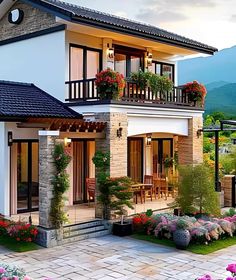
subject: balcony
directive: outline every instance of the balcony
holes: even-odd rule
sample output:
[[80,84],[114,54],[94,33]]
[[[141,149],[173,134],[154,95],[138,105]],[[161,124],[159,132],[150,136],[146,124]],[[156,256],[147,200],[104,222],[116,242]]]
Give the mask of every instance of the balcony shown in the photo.
[[[135,82],[127,81],[126,82],[126,86],[120,99],[120,103],[121,102],[147,105],[145,104],[167,107],[178,107],[185,106],[189,107],[202,108],[202,104],[190,102],[188,95],[183,91],[183,87],[179,86],[177,87],[173,87],[173,90],[169,92],[159,92],[155,95],[148,86],[144,89],[140,89]],[[81,103],[95,101],[101,103],[96,87],[95,79],[88,79],[72,81],[67,81],[66,83],[68,95],[68,98],[66,98],[66,101],[75,103]]]

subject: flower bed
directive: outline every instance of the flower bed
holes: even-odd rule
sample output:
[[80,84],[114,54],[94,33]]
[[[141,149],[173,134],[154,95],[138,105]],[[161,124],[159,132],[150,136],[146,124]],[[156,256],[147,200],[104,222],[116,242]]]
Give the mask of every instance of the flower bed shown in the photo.
[[3,263],[0,263],[0,279],[3,280],[30,280],[30,279],[26,274],[24,270],[19,268],[20,267],[8,265]]
[[[231,273],[231,276],[227,277],[226,280],[236,280],[236,264],[229,264],[226,269],[227,271]],[[197,279],[195,280],[214,280],[210,275],[206,275]],[[220,280],[219,278],[218,280]]]
[[218,218],[205,217],[197,219],[195,217],[183,216],[181,217],[168,214],[160,214],[149,216],[145,214],[140,214],[133,217],[133,222],[134,232],[143,234],[152,235],[159,239],[166,239],[173,240],[173,236],[177,229],[183,229],[188,231],[190,235],[190,243],[193,244],[208,244],[208,243],[219,239],[223,239],[227,237],[232,237],[236,232],[236,215],[232,217]]
[[5,219],[2,217],[0,217],[0,237],[7,237],[15,240],[20,242],[30,242],[34,241],[38,233],[38,231],[36,227],[30,224],[23,222],[19,222],[21,221],[16,222]]

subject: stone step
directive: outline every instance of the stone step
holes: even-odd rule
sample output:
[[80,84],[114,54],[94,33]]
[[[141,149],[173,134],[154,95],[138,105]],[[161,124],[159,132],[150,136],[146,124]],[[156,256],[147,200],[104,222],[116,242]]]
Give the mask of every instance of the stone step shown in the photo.
[[96,226],[91,226],[80,229],[72,228],[74,229],[64,231],[63,234],[63,236],[64,238],[71,237],[79,235],[88,234],[93,232],[97,232],[102,230],[106,230],[105,229],[104,225],[100,225]]
[[62,243],[65,244],[73,242],[82,240],[92,238],[104,236],[110,234],[110,231],[108,229],[105,229],[101,230],[89,233],[81,234],[71,237],[67,237],[63,239]]
[[103,221],[101,220],[92,220],[92,221],[80,223],[79,224],[64,226],[63,233],[64,231],[64,233],[72,231],[79,230],[86,228],[98,226],[103,225]]

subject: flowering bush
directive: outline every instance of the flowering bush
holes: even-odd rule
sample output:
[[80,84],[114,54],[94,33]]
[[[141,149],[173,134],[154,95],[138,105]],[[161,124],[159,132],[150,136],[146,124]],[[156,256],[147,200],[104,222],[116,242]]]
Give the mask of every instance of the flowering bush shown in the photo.
[[125,81],[123,75],[110,69],[108,69],[102,71],[96,75],[96,79],[95,83],[97,87],[97,90],[99,94],[101,99],[118,99],[119,95],[121,95],[125,86]]
[[[231,276],[226,278],[226,280],[236,280],[236,264],[229,264],[226,269],[228,271],[231,273]],[[206,275],[205,276],[195,279],[197,280],[214,280],[210,275]]]
[[171,239],[173,238],[173,234],[176,230],[181,228],[186,229],[190,232],[191,238],[192,243],[202,244],[206,244],[212,241],[217,240],[226,236],[232,236],[236,231],[236,224],[234,221],[236,220],[236,216],[231,217],[221,218],[222,219],[208,217],[207,219],[197,219],[194,217],[184,216],[180,217],[168,214],[163,214],[153,215],[152,217],[148,217],[144,214],[139,214],[134,217],[133,220],[134,231],[139,232],[143,232],[147,234],[155,234],[153,235],[160,239],[163,238]]
[[19,222],[21,221],[15,222],[11,221],[1,218],[0,221],[0,236],[6,236],[14,239],[17,241],[31,242],[34,241],[38,233],[38,231],[36,227],[30,224],[28,224],[24,222]]
[[196,81],[192,81],[194,82],[190,82],[184,85],[183,90],[187,95],[190,102],[194,102],[201,101],[203,106],[204,104],[204,100],[207,93],[205,86]]
[[38,233],[38,230],[33,226],[29,224],[21,223],[17,223],[9,226],[7,230],[9,236],[13,238],[18,241],[32,242],[36,237]]
[[24,270],[19,268],[20,267],[15,266],[7,265],[9,264],[0,263],[0,279],[3,280],[30,280],[30,279],[26,274]]

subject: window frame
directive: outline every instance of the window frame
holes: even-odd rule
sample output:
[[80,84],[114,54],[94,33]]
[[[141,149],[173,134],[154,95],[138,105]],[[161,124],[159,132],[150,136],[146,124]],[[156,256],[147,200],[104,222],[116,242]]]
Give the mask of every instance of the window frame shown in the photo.
[[172,82],[175,83],[175,64],[168,63],[155,60],[154,60],[151,62],[155,64],[155,75],[156,73],[156,65],[159,64],[160,66],[160,75],[163,76],[163,67],[164,65],[168,66],[171,66],[173,70],[173,77]]

